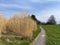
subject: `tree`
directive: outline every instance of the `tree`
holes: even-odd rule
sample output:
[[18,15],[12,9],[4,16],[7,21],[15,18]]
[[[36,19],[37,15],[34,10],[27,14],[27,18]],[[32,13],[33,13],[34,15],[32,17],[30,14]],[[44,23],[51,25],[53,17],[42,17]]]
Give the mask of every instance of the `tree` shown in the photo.
[[42,25],[46,25],[46,23],[45,22],[41,22]]
[[32,15],[31,18],[36,21],[37,21],[36,17],[34,16],[36,15]]
[[47,24],[56,24],[55,18],[54,15],[51,15],[47,22]]
[[37,19],[35,16],[36,15],[31,15],[31,18],[36,21],[37,24],[41,24],[42,23],[38,20]]

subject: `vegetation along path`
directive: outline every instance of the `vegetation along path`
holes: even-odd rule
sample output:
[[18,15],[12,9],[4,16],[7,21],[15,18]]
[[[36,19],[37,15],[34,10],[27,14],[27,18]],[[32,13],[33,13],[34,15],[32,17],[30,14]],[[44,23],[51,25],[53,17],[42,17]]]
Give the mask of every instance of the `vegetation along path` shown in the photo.
[[46,34],[46,45],[60,45],[60,25],[43,25],[44,30],[45,28]]
[[32,44],[33,45],[46,45],[46,35],[45,30],[41,27],[40,26],[41,31],[37,38],[36,38]]

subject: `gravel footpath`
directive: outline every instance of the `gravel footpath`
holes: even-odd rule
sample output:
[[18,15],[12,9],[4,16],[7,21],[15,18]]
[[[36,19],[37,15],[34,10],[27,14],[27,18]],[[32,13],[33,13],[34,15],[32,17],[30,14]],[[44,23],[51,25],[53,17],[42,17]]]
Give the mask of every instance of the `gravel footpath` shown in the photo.
[[41,27],[40,26],[41,31],[37,37],[33,42],[31,45],[46,45],[46,35],[45,30]]

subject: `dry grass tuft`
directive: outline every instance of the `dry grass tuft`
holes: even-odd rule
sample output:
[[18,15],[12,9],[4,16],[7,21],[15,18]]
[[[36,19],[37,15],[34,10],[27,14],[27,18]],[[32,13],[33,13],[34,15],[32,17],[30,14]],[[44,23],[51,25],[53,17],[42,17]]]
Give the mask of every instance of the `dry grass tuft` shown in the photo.
[[[22,31],[21,34],[26,37],[31,38],[34,30],[35,32],[37,28],[37,25],[35,21],[30,18],[32,17],[28,16],[25,16],[23,19]],[[23,35],[22,33],[23,31]]]
[[6,33],[6,29],[7,19],[2,15],[0,15],[0,35],[2,33]]
[[[5,30],[7,33],[13,32],[14,34],[22,36],[23,38],[25,37],[25,38],[31,38],[32,37],[34,31],[36,31],[37,28],[37,25],[35,21],[31,19],[31,17],[30,16],[26,16],[27,15],[25,12],[24,14],[17,14],[13,16],[8,20],[8,23],[7,20],[4,17],[1,17],[1,19],[0,19],[0,23],[2,23],[0,28],[3,31]],[[7,26],[7,29],[6,29],[6,26]],[[23,15],[22,17],[21,15]],[[7,24],[6,23],[7,23]]]
[[37,27],[36,21],[32,20],[30,16],[26,16],[28,17],[24,17],[24,22],[27,23],[27,24],[30,30],[31,29],[33,32],[36,31]]

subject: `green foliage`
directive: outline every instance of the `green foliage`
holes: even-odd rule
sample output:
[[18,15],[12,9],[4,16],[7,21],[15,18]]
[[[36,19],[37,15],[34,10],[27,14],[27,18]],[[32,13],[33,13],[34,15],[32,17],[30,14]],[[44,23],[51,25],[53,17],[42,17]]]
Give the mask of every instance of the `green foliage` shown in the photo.
[[33,38],[34,40],[39,33],[40,31],[40,25],[37,26],[37,31],[35,32],[33,32]]

